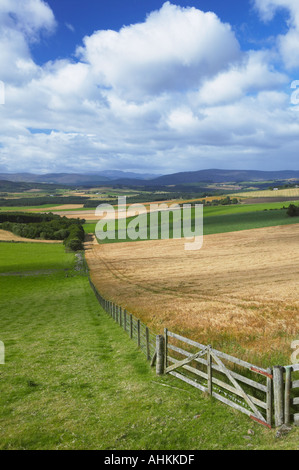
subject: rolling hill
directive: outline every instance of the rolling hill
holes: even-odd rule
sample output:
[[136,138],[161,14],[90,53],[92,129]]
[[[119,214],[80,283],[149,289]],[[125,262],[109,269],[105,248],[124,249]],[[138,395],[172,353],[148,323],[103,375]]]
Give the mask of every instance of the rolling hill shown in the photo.
[[131,186],[154,187],[184,184],[205,183],[209,184],[214,183],[238,183],[246,181],[251,182],[272,181],[299,180],[299,171],[286,170],[284,171],[266,171],[209,169],[207,170],[181,172],[157,177],[150,174],[141,174],[129,172],[110,170],[88,174],[56,173],[41,175],[26,173],[18,173],[12,174],[0,173],[0,180],[8,180],[14,182],[21,182],[40,183],[55,184],[75,186],[91,186],[103,184],[108,185],[115,185],[119,184]]

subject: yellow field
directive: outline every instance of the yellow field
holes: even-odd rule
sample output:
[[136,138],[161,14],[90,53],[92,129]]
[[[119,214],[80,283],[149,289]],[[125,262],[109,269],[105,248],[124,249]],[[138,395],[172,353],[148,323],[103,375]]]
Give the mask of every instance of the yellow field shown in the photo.
[[45,240],[33,239],[29,239],[17,236],[12,233],[8,231],[2,230],[0,230],[0,241],[9,241],[20,242],[24,242],[46,243],[63,243],[60,241]]
[[76,209],[80,209],[84,207],[84,205],[82,204],[64,204],[64,205],[49,207],[46,208],[46,210],[41,207],[39,208],[33,209],[23,210],[21,211],[36,212],[44,212],[63,211],[72,210]]
[[298,291],[299,269],[299,224],[289,226],[268,228],[231,233],[205,236],[203,249],[195,253],[184,251],[184,240],[149,241],[143,242],[100,245],[92,243],[87,244],[86,257],[91,270],[92,280],[104,297],[119,304],[138,317],[155,331],[160,333],[165,327],[206,344],[209,343],[227,352],[254,360],[261,357],[268,363],[279,351],[284,355],[286,363],[290,360],[292,339],[299,339],[299,302]]
[[287,189],[283,189],[275,191],[269,190],[255,191],[239,193],[232,194],[231,197],[239,197],[260,198],[267,198],[271,197],[275,198],[280,197],[299,197],[299,188],[291,188]]

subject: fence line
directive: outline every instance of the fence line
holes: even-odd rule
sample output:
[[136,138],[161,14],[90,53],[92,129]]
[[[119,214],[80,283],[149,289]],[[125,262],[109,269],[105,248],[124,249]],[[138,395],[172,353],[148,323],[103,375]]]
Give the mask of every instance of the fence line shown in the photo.
[[169,374],[206,393],[225,404],[247,415],[255,421],[269,428],[273,426],[273,416],[275,427],[293,422],[299,426],[299,413],[296,409],[299,404],[299,364],[284,367],[278,366],[265,369],[217,350],[208,345],[204,345],[164,329],[164,335],[157,335],[131,313],[111,301],[104,299],[98,291],[90,278],[87,263],[86,265],[90,285],[103,309],[129,336],[137,345],[146,356],[152,367],[156,366],[157,375]]

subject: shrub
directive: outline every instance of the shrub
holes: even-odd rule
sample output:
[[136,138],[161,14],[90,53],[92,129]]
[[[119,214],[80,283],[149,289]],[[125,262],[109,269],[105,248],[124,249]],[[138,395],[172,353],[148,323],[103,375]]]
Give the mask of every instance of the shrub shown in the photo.
[[84,250],[83,249],[83,245],[82,241],[77,238],[73,238],[73,239],[68,240],[65,245],[67,249],[74,251]]
[[287,210],[287,215],[291,217],[299,216],[299,206],[295,206],[294,204],[290,204],[290,205]]

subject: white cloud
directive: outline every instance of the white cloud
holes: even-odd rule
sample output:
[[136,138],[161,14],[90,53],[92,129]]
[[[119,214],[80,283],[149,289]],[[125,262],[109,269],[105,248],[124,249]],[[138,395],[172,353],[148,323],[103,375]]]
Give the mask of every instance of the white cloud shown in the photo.
[[284,35],[279,35],[277,39],[277,45],[285,65],[289,69],[299,68],[298,58],[299,54],[299,4],[298,0],[255,0],[255,5],[264,21],[271,21],[279,10],[284,9],[289,11],[288,32]]
[[151,13],[144,23],[123,27],[119,32],[111,31],[96,31],[92,36],[84,38],[84,47],[80,47],[77,51],[78,57],[90,64],[99,81],[108,87],[112,87],[117,93],[121,93],[129,99],[142,99],[146,96],[198,86],[203,78],[214,74],[225,67],[240,55],[239,45],[229,25],[223,24],[215,14],[202,12],[194,8],[182,8],[166,2],[159,11]]
[[220,73],[210,80],[208,80],[204,83],[199,92],[199,98],[201,103],[208,105],[213,105],[238,100],[248,93],[256,92],[262,90],[274,89],[284,84],[288,83],[289,79],[285,74],[280,73],[273,68],[269,62],[269,54],[265,51],[251,51],[246,54],[241,62],[232,64],[228,70]]
[[65,23],[65,25],[67,28],[68,29],[72,32],[74,33],[75,31],[75,29],[73,25],[69,23]]
[[[31,55],[31,42],[37,40],[42,31],[52,32],[55,27],[55,19],[49,7],[41,0],[0,0],[0,59],[3,66],[0,70],[0,80],[5,80],[6,104],[0,106],[1,131],[0,138],[0,169],[11,171],[91,171],[95,169],[124,169],[166,172],[213,167],[266,168],[291,168],[296,163],[299,141],[299,115],[290,104],[289,96],[284,92],[288,77],[274,67],[276,57],[268,50],[242,52],[231,27],[223,23],[214,13],[204,13],[194,8],[183,8],[167,3],[158,11],[151,13],[143,23],[124,27],[119,31],[98,31],[86,38],[77,53],[77,62],[70,59],[52,61],[40,66],[36,65]],[[265,0],[261,14],[270,19],[273,12],[269,2]]]
[[53,32],[56,24],[54,16],[52,11],[47,4],[40,0],[1,0],[0,5],[0,65],[1,63],[0,76],[1,80],[12,83],[18,83],[28,80],[38,72],[38,68],[32,59],[30,51],[29,44],[38,40],[39,36],[42,31],[49,33]]
[[4,29],[14,29],[26,34],[29,39],[32,40],[37,38],[41,30],[52,31],[54,30],[56,24],[53,12],[47,4],[41,0],[1,0],[0,7],[0,18],[1,24]]

